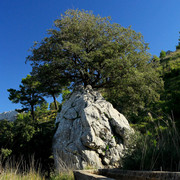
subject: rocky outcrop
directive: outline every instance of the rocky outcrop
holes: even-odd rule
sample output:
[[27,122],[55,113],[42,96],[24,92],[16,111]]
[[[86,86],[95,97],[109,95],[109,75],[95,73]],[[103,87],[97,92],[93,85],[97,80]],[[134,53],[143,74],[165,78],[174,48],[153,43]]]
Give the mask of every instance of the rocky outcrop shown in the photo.
[[14,121],[15,120],[18,113],[17,111],[10,111],[6,112],[0,113],[0,120],[4,120],[5,119],[9,121]]
[[54,136],[53,145],[53,150],[56,167],[59,168],[62,161],[69,165],[73,166],[79,169],[84,168],[87,166],[91,166],[99,168],[108,167],[115,167],[119,166],[119,161],[123,155],[123,151],[129,134],[133,132],[126,118],[115,109],[114,109],[112,105],[103,98],[99,92],[95,91],[89,85],[85,90],[82,86],[78,86],[70,95],[68,100],[63,104],[61,112],[57,116],[56,122],[58,126],[57,130]]

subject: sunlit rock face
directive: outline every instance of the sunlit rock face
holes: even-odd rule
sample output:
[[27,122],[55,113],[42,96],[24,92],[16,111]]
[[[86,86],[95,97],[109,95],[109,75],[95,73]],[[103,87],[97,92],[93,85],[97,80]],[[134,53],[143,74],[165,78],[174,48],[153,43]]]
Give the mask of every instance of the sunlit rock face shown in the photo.
[[129,134],[133,133],[133,131],[125,117],[115,109],[113,108],[112,104],[106,101],[101,95],[98,91],[94,91],[89,85],[85,88],[79,86],[69,95],[69,99],[63,104],[61,112],[57,115],[56,122],[58,126],[56,132],[54,136],[53,145],[53,151],[55,162],[57,169],[65,162],[68,166],[72,166],[78,169],[86,168],[88,166],[99,168],[108,167],[118,167],[120,159],[123,155],[123,151],[125,147],[126,142],[128,139]]
[[10,111],[6,112],[0,113],[0,120],[4,120],[5,119],[9,121],[14,121],[15,120],[18,113],[17,111]]

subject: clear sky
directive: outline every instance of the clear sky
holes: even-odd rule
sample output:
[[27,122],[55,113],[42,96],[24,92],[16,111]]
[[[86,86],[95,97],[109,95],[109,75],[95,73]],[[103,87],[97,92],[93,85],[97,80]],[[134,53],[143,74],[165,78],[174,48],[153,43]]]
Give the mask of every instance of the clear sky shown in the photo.
[[112,21],[120,24],[125,27],[131,26],[137,32],[141,32],[144,37],[145,42],[149,43],[150,50],[150,54],[159,56],[160,50],[170,50],[174,51],[178,42],[180,27],[180,0],[0,0],[0,76],[1,80],[0,85],[0,113],[6,111],[13,110],[22,106],[11,103],[8,98],[9,95],[7,91],[8,88],[13,88],[17,89],[21,81],[31,70],[30,64],[25,64],[26,57],[29,54],[28,49],[32,46],[34,41],[39,41],[46,36],[46,30],[52,28],[53,22],[57,18],[68,9],[77,9],[92,10],[94,14],[98,14],[102,17],[111,15]]

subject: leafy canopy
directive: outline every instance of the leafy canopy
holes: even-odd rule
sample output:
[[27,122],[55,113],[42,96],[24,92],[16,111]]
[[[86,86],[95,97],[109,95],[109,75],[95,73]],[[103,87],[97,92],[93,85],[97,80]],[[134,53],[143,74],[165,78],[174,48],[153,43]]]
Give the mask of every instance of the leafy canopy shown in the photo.
[[68,10],[58,19],[54,21],[55,28],[48,31],[49,36],[43,39],[40,43],[36,43],[32,49],[32,54],[26,58],[27,60],[32,62],[32,66],[35,71],[39,73],[40,71],[45,72],[45,67],[50,70],[49,73],[53,75],[46,78],[47,81],[53,78],[63,79],[74,85],[79,84],[90,85],[94,88],[101,88],[105,97],[119,110],[126,115],[129,113],[137,115],[140,108],[142,109],[159,98],[158,90],[162,87],[162,82],[156,69],[157,64],[152,61],[149,53],[148,52],[148,45],[144,41],[143,36],[139,33],[137,33],[129,27],[125,28],[118,24],[112,23],[110,17],[105,17],[95,16],[92,12],[81,10]]
[[51,68],[53,67],[45,63],[45,65],[38,68],[34,67],[32,73],[32,74],[36,80],[38,80],[40,83],[40,92],[41,92],[43,96],[50,97],[52,97],[54,101],[54,106],[57,111],[58,107],[58,106],[56,98],[58,97],[60,93],[62,93],[63,88],[69,85],[68,81],[67,80],[63,78],[59,78],[60,73],[59,72],[57,69]]
[[125,78],[127,74],[132,73],[130,72],[148,62],[149,56],[147,52],[147,44],[145,43],[141,34],[134,31],[130,28],[125,28],[115,23],[111,23],[110,18],[102,18],[102,17],[93,15],[92,12],[76,10],[69,10],[54,22],[55,28],[48,31],[49,33],[49,37],[44,38],[41,42],[36,44],[32,49],[32,55],[28,56],[27,60],[33,61],[32,66],[35,68],[40,68],[45,65],[47,65],[56,71],[58,69],[59,73],[59,77],[70,81],[76,84],[81,83],[85,86],[89,84],[93,87],[100,87],[113,86],[117,78]]
[[166,52],[162,50],[160,53],[160,58],[162,58],[166,57]]

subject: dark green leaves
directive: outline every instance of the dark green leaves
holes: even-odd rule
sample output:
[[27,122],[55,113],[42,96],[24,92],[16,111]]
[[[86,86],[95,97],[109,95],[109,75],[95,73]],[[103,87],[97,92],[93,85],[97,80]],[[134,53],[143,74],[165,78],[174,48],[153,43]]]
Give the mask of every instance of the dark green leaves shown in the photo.
[[54,67],[59,78],[65,78],[74,83],[81,83],[85,86],[89,84],[96,88],[114,85],[114,81],[116,81],[117,77],[122,76],[127,73],[129,69],[138,65],[140,61],[148,61],[149,55],[146,51],[147,47],[142,38],[141,34],[137,33],[130,28],[122,28],[119,24],[111,23],[109,18],[102,18],[102,17],[93,15],[92,12],[75,10],[68,10],[61,17],[55,21],[55,29],[49,30],[49,37],[44,39],[37,47],[32,49],[32,54],[27,59],[33,62],[33,67],[39,69],[44,65],[48,64]]
[[10,92],[9,99],[14,103],[20,103],[23,105],[23,109],[26,110],[31,110],[31,114],[33,119],[35,118],[34,115],[34,110],[35,106],[44,102],[45,101],[40,91],[40,82],[34,79],[32,76],[28,75],[27,76],[27,77],[22,79],[21,83],[19,87],[19,90],[13,89],[8,89],[9,94]]

